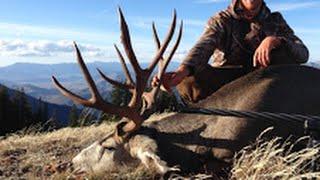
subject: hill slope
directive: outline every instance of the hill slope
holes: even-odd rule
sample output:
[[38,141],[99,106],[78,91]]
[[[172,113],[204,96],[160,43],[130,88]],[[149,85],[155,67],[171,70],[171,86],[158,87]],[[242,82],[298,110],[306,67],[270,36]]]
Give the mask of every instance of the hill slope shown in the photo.
[[[105,135],[116,125],[112,123],[105,123],[98,126],[93,126],[81,128],[67,128],[44,134],[12,135],[6,139],[0,140],[0,177],[5,179],[9,178],[18,179],[24,178],[29,179],[67,179],[71,177],[76,178],[71,172],[69,167],[71,159],[84,148]],[[233,179],[287,179],[291,178],[300,179],[303,177],[320,177],[320,173],[313,173],[305,164],[320,151],[319,147],[311,149],[305,149],[297,153],[287,153],[278,142],[275,140],[268,142],[261,142],[245,149],[246,150],[239,154],[235,160],[234,166],[229,175]],[[85,175],[91,179],[153,179],[158,176],[149,171],[144,170],[139,166],[136,170],[124,171],[120,173],[112,173],[96,175]],[[208,177],[208,175],[189,175],[193,177]],[[162,119],[158,116],[153,116],[155,120]],[[290,158],[295,161],[288,162]]]
[[[68,121],[69,111],[70,113],[70,107],[65,105],[59,105],[51,103],[45,102],[44,103],[48,108],[48,116],[49,118],[53,116],[55,116],[58,121],[59,125],[63,125],[61,126],[67,125]],[[33,111],[35,112],[37,110],[37,106],[39,103],[39,99],[37,99],[26,94],[26,97],[28,102],[31,106]],[[8,90],[8,93],[11,98],[15,93],[16,95],[17,90],[14,90],[6,87]],[[6,86],[4,86],[0,84],[0,87],[4,87]]]

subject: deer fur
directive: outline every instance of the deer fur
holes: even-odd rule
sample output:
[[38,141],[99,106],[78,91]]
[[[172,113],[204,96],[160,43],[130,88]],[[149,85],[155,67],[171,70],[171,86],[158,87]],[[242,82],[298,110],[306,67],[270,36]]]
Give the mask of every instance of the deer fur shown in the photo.
[[[262,131],[269,127],[275,127],[269,136],[276,136],[286,138],[290,136],[297,138],[304,136],[303,124],[295,122],[283,121],[271,121],[255,120],[243,118],[212,116],[193,114],[173,113],[172,115],[150,122],[146,121],[140,129],[131,134],[126,142],[120,144],[115,142],[114,138],[108,138],[101,143],[96,143],[84,150],[73,159],[73,166],[81,172],[106,172],[123,167],[130,166],[134,162],[156,170],[160,174],[178,170],[185,172],[218,171],[223,167],[229,166],[233,159],[235,153],[247,145],[255,141]],[[205,108],[216,108],[262,112],[287,113],[295,113],[309,115],[320,115],[320,88],[317,84],[320,80],[320,70],[310,67],[295,65],[280,65],[254,71],[233,81],[231,80],[243,72],[235,71],[228,83],[218,90],[213,86],[201,91],[197,77],[188,77],[179,87],[181,94],[189,98],[196,98],[197,102],[194,106]],[[214,85],[216,68],[207,67],[206,71],[211,71],[211,75],[203,82]],[[182,91],[192,88],[187,92]],[[201,94],[201,98],[196,96]]]

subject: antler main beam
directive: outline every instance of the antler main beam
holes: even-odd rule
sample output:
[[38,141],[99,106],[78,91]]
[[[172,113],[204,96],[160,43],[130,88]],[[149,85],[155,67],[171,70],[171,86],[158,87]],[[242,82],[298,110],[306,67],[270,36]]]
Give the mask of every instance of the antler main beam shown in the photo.
[[[183,21],[181,21],[179,31],[176,42],[170,52],[168,57],[164,59],[161,55],[159,63],[160,62],[158,66],[159,67],[158,74],[159,81],[158,86],[154,87],[153,88],[150,92],[146,93],[143,94],[144,98],[147,103],[147,107],[145,108],[151,108],[155,101],[156,97],[158,93],[163,80],[163,75],[165,72],[170,62],[180,43],[182,35],[183,29]],[[156,28],[155,24],[153,23],[152,27],[153,31],[153,35],[156,46],[158,50],[161,48],[161,44]]]
[[73,93],[60,84],[59,82],[53,75],[52,78],[53,82],[57,89],[65,96],[69,98],[75,102],[76,103],[85,106],[93,108],[98,109],[106,113],[115,114],[116,114],[122,117],[126,117],[132,120],[137,123],[141,123],[141,118],[139,117],[139,113],[128,107],[127,106],[121,107],[116,106],[105,101],[104,101],[99,92],[89,72],[89,71],[84,62],[78,46],[77,46],[75,42],[74,45],[76,52],[78,63],[91,93],[91,98],[87,100]]
[[161,45],[157,53],[149,67],[148,70],[150,73],[152,72],[164,53],[170,42],[174,33],[176,25],[176,10],[174,10],[173,17],[173,19],[168,33],[166,37],[162,46]]
[[132,65],[134,70],[137,75],[140,74],[141,70],[141,68],[138,62],[132,46],[131,41],[130,35],[127,23],[126,22],[122,11],[120,7],[118,8],[120,20],[121,36],[121,41],[124,46],[125,51]]
[[89,72],[89,71],[84,62],[78,46],[74,43],[75,50],[78,63],[91,93],[91,98],[87,100],[75,94],[62,86],[54,76],[52,78],[54,84],[61,93],[75,102],[79,104],[101,110],[106,113],[120,115],[118,116],[127,118],[130,120],[126,125],[121,124],[122,131],[128,133],[133,131],[140,127],[143,122],[146,118],[144,115],[145,110],[141,109],[142,99],[143,97],[149,104],[153,104],[155,98],[158,91],[159,87],[153,88],[151,92],[143,92],[146,88],[149,79],[155,67],[161,59],[161,66],[159,72],[160,80],[163,75],[179,44],[182,36],[183,23],[181,22],[179,33],[176,41],[169,55],[165,60],[162,58],[173,36],[176,25],[176,10],[173,14],[173,19],[163,44],[161,44],[154,25],[153,26],[154,35],[156,40],[158,50],[149,67],[142,70],[138,62],[132,46],[128,27],[121,9],[119,8],[120,25],[121,33],[121,41],[124,47],[125,52],[132,66],[135,73],[135,83],[131,76],[122,54],[118,47],[114,45],[122,65],[126,78],[126,83],[121,83],[116,81],[103,74],[101,70],[98,69],[99,74],[107,81],[112,84],[128,90],[133,94],[130,103],[126,106],[121,107],[119,106],[113,105],[103,99],[99,92],[93,79]]
[[119,57],[120,61],[122,65],[122,67],[125,73],[127,79],[127,83],[131,84],[132,85],[136,84],[134,83],[129,71],[126,65],[125,60],[122,54],[121,53],[121,52],[117,46],[118,45],[114,45],[115,48]]

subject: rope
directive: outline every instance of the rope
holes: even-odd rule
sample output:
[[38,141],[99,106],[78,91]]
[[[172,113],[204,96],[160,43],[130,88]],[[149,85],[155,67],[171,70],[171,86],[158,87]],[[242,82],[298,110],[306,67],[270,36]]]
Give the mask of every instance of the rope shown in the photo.
[[173,91],[173,95],[174,94],[181,108],[180,107],[180,112],[185,113],[197,114],[210,115],[225,116],[229,116],[241,118],[260,119],[262,119],[268,121],[273,121],[278,120],[295,122],[304,124],[307,129],[311,130],[315,130],[320,132],[320,116],[315,116],[296,114],[278,113],[264,112],[242,111],[231,110],[223,109],[215,109],[195,108],[191,108],[186,105],[180,96],[177,90],[174,87]]
[[300,123],[305,123],[306,120],[313,120],[320,121],[320,117],[316,116],[309,116],[297,114],[291,114],[281,113],[275,114],[277,113],[262,112],[242,111],[229,110],[223,109],[214,109],[194,108],[182,108],[180,112],[184,113],[201,114],[208,115],[229,116],[241,118],[260,119],[271,121],[277,120],[292,121]]

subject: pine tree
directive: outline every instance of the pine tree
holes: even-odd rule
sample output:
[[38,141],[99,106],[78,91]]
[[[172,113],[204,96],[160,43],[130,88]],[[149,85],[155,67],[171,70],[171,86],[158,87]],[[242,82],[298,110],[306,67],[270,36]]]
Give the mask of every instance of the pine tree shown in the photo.
[[128,90],[124,89],[114,86],[112,91],[111,94],[111,103],[118,106],[123,106],[128,104],[131,98],[131,94]]
[[8,121],[10,117],[9,116],[9,107],[8,107],[10,103],[8,92],[7,88],[3,86],[0,86],[0,123],[1,121],[0,128],[0,135],[2,135],[8,132],[14,124],[13,125],[12,121]]
[[3,123],[6,119],[6,105],[8,98],[7,91],[5,87],[1,86],[0,87],[0,119]]
[[12,100],[13,105],[14,113],[13,113],[15,117],[11,120],[15,121],[16,126],[15,127],[14,129],[17,130],[31,125],[34,124],[34,118],[31,107],[27,99],[27,97],[25,93],[23,88],[19,91],[15,91]]
[[43,103],[41,97],[40,97],[37,102],[37,109],[35,113],[33,114],[33,118],[34,122],[32,123],[41,122],[44,120],[42,119],[43,113]]
[[20,101],[21,103],[22,113],[23,121],[24,121],[26,126],[29,126],[33,124],[33,117],[31,105],[29,103],[27,99],[27,97],[25,93],[23,87],[21,90],[21,97]]
[[178,103],[175,98],[174,96],[170,95],[169,94],[164,92],[160,92],[158,96],[156,108],[156,112],[157,112],[161,113],[167,111],[165,112],[169,112],[176,111],[178,108]]
[[15,121],[16,127],[18,129],[20,129],[24,127],[25,126],[23,118],[21,99],[22,93],[19,91],[15,91],[12,98],[12,103],[14,108],[13,109],[14,118],[11,120]]
[[49,119],[48,104],[49,103],[43,103],[43,109],[42,120],[43,122],[47,122]]
[[74,127],[78,126],[80,125],[79,118],[78,110],[76,105],[74,104],[73,104],[70,110],[69,115],[69,126]]
[[[125,106],[129,104],[130,100],[132,95],[131,94],[128,90],[124,89],[114,86],[112,90],[110,100],[111,104],[113,104],[119,106]],[[100,118],[100,121],[106,120],[110,121],[114,121],[119,120],[120,117],[116,115],[109,114],[103,113]]]
[[42,123],[42,124],[47,122],[48,120],[48,104],[43,101],[41,97],[40,97],[37,102],[37,111],[33,114],[33,118],[34,122],[32,123],[40,123],[38,122]]

